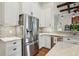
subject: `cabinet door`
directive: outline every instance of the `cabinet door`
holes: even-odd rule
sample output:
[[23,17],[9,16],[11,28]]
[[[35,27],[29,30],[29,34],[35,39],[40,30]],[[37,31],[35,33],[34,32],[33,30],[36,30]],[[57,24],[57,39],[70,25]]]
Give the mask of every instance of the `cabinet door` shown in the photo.
[[37,17],[38,18],[39,18],[40,10],[39,4],[37,2],[33,2],[32,8],[33,16]]
[[27,13],[27,14],[31,15],[31,14],[36,17],[39,18],[40,9],[39,11],[40,8],[38,3],[36,2],[27,2],[29,3],[25,2],[20,4],[22,4],[22,11],[23,13]]
[[4,9],[5,7],[4,11],[5,9],[5,25],[18,25],[19,15],[19,6],[18,2],[8,2],[6,3],[5,3]]
[[42,14],[40,14],[39,25],[41,27],[45,27],[45,16],[43,12],[44,11],[39,12]]
[[51,37],[50,36],[46,36],[42,35],[44,36],[40,36],[39,41],[39,48],[45,47],[46,48],[51,48]]
[[30,15],[32,10],[32,3],[30,2],[22,2],[22,12],[27,14]]
[[0,2],[0,25],[4,25],[4,3],[2,2]]
[[49,36],[44,36],[45,43],[45,47],[50,49],[51,47],[51,37]]
[[43,27],[47,27],[51,26],[52,22],[51,15],[52,17],[51,12],[51,8],[46,8],[41,10],[40,21],[39,19],[40,23],[40,26]]
[[54,23],[54,31],[55,31],[59,30],[57,28],[59,20],[59,16],[58,15],[54,15],[54,20],[55,18]]
[[51,8],[47,8],[46,10],[45,8],[45,26],[47,27],[51,27],[52,22],[51,24],[52,21],[51,16],[52,16],[51,13]]
[[45,41],[44,36],[39,36],[39,48],[45,47]]

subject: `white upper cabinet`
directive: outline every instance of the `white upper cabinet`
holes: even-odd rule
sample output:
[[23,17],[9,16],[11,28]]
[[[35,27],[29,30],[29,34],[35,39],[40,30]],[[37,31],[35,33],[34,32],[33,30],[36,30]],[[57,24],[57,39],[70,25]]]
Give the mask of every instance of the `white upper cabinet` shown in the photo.
[[40,16],[39,26],[42,27],[51,27],[53,31],[54,23],[54,14],[55,10],[53,10],[54,8],[54,4],[49,2],[50,3],[43,3],[39,5],[41,6],[40,9],[41,9]]
[[40,12],[40,16],[39,25],[41,27],[46,27],[45,24],[45,13],[44,15],[45,11],[41,10]]
[[45,14],[45,18],[46,22],[45,20],[46,27],[51,27],[52,22],[51,24],[52,20],[51,15],[52,17],[51,12],[51,8],[49,8],[44,11],[46,11]]
[[41,16],[40,19],[41,17],[40,22],[40,27],[51,27],[52,25],[52,17],[54,17],[50,14],[52,14],[51,11],[52,13],[51,8],[44,8],[46,9],[42,9],[40,16]]
[[0,15],[2,15],[2,19],[0,20],[4,20],[3,24],[6,25],[11,25],[9,26],[18,25],[19,15],[19,4],[16,2],[3,2],[5,3],[0,3],[2,5],[0,5],[2,8],[2,13]]
[[10,25],[10,26],[14,25],[18,25],[19,15],[20,14],[25,13],[29,15],[33,15],[34,17],[41,18],[39,17],[40,11],[40,7],[38,3],[36,2],[18,2],[20,3],[16,2],[2,2],[4,3],[0,2],[0,24],[3,25]]
[[11,2],[7,2],[9,3],[5,3],[5,24],[8,25],[18,25],[19,15],[19,4],[14,2],[15,3]]
[[38,18],[39,18],[39,12],[40,14],[39,8],[39,4],[36,2],[23,2],[22,5],[22,13],[27,13],[28,15],[32,15]]
[[22,5],[22,13],[27,13],[29,16],[31,13],[31,8],[32,4],[29,2],[23,2]]
[[37,17],[38,19],[39,17],[40,11],[40,7],[38,3],[34,2],[32,6],[34,6],[32,8],[33,16]]
[[4,15],[4,10],[3,6],[4,6],[2,2],[0,2],[0,25],[3,25],[4,23],[4,19],[3,21],[4,17],[3,18]]

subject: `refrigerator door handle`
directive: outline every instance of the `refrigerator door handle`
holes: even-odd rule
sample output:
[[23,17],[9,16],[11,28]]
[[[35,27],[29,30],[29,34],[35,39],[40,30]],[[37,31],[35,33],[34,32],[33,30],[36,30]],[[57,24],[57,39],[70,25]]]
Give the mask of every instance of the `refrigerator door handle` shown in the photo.
[[27,33],[30,32],[32,32],[32,30],[30,30],[26,29]]

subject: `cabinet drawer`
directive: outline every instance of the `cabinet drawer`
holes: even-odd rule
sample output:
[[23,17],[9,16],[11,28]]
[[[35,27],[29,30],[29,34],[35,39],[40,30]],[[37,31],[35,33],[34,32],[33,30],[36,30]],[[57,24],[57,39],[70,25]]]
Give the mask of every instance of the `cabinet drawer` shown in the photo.
[[11,56],[22,56],[20,52],[15,52],[15,53],[8,55]]
[[6,48],[6,55],[10,55],[15,53],[19,51],[20,53],[21,51],[21,46],[19,45],[17,46]]
[[14,53],[9,55],[10,56],[17,56],[17,52]]
[[72,43],[78,43],[79,45],[79,39],[77,38],[63,38],[63,42]]
[[21,45],[21,40],[15,40],[13,41],[7,42],[6,45],[8,47],[14,46]]

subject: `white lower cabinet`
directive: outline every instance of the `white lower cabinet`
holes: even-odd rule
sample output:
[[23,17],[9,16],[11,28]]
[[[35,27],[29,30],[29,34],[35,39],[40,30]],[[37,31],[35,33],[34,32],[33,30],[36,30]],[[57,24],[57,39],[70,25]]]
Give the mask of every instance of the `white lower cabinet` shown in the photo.
[[74,44],[79,44],[79,37],[78,36],[76,37],[63,37],[63,42]]
[[18,39],[10,41],[5,42],[1,40],[0,41],[0,56],[21,56],[22,55],[21,48],[21,39],[16,40]]
[[49,48],[50,50],[51,46],[51,36],[41,35],[39,35],[39,48],[46,47],[44,48]]

